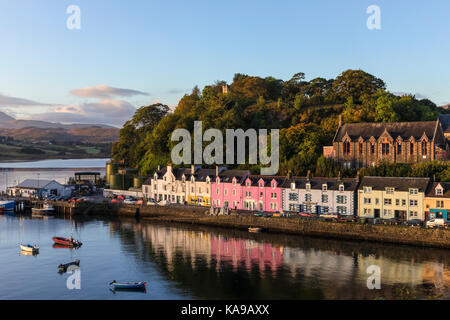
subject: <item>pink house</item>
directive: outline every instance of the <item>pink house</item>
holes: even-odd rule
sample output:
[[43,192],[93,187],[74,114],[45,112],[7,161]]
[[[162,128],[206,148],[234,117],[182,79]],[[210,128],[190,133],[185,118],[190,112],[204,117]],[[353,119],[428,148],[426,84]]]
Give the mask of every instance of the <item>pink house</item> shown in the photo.
[[218,175],[212,183],[211,188],[211,200],[212,206],[217,208],[226,207],[232,209],[243,209],[242,188],[242,184],[246,178],[250,173],[249,171],[241,170],[225,170]]
[[247,210],[251,210],[273,212],[282,211],[282,190],[281,185],[286,179],[285,177],[275,176],[249,175],[242,184],[243,204],[243,209]]

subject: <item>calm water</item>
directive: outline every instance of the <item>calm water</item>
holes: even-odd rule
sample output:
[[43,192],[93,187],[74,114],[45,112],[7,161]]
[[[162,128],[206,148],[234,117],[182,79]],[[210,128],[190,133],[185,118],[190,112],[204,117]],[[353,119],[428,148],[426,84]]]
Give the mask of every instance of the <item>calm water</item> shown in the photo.
[[[344,242],[284,235],[252,234],[246,232],[144,222],[99,220],[81,221],[58,219],[44,220],[0,215],[0,299],[232,299],[361,299],[418,297],[423,298],[438,295],[445,299],[450,299],[450,251],[409,247],[377,245],[357,242]],[[57,265],[75,260],[81,260],[81,290],[68,290],[66,284],[69,274],[57,274]],[[147,293],[125,292],[112,293],[107,284],[113,280],[124,281],[149,281]],[[79,250],[59,249],[53,248],[51,238],[56,235],[67,236],[71,234],[85,243]],[[378,265],[381,269],[381,290],[369,291],[366,285],[367,277],[366,270],[369,265]],[[18,242],[35,243],[42,247],[38,256],[20,256]]]
[[0,163],[0,191],[5,191],[8,186],[13,186],[27,179],[40,179],[55,180],[63,184],[67,183],[67,182],[70,177],[74,177],[74,173],[83,169],[84,168],[89,168],[101,173],[103,177],[105,173],[105,167],[107,159],[70,159],[68,160],[47,160],[31,162]]

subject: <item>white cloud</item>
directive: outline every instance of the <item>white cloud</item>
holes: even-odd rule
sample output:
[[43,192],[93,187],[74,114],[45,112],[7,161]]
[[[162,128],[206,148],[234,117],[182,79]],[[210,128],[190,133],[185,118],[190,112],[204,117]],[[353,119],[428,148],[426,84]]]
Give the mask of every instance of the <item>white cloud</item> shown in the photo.
[[143,95],[148,96],[148,93],[135,90],[111,87],[106,85],[99,85],[77,89],[72,90],[70,93],[75,96],[86,98],[92,98],[107,99],[117,97],[130,97],[138,95]]

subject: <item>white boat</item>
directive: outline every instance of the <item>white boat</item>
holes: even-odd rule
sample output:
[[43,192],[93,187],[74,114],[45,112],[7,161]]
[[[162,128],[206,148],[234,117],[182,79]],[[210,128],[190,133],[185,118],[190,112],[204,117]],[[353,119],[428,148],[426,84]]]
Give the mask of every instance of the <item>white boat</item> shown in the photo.
[[54,207],[46,203],[43,206],[43,208],[32,208],[32,214],[35,215],[44,215],[42,216],[50,215],[54,213]]
[[262,231],[262,228],[256,227],[249,227],[248,230],[249,232],[254,233],[258,233]]
[[28,244],[28,245],[19,244],[22,251],[31,252],[35,252],[39,251],[39,247],[36,245],[32,245]]

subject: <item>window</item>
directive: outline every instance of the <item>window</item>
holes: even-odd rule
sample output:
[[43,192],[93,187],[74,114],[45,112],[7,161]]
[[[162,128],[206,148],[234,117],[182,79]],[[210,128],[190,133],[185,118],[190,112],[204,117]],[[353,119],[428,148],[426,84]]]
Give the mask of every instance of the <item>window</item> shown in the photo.
[[382,154],[384,155],[388,155],[389,153],[389,143],[382,143]]
[[402,151],[402,147],[401,143],[398,143],[397,148],[397,154],[400,155],[401,155]]
[[350,154],[350,142],[347,141],[343,143],[343,153],[346,154]]
[[216,194],[219,194],[220,193],[220,189],[218,187],[216,190]]
[[371,198],[364,198],[364,204],[371,204]]
[[363,188],[364,192],[365,193],[371,193],[372,189],[371,187],[365,187]]
[[224,192],[225,195],[228,195],[228,189],[225,189]]
[[246,197],[251,197],[251,192],[250,191],[246,191]]
[[410,200],[410,206],[418,206],[418,200]]
[[327,184],[323,184],[322,187],[322,191],[327,191]]
[[375,152],[375,144],[372,143],[370,147],[371,153],[372,154],[376,153]]
[[436,208],[443,208],[444,206],[444,201],[437,200],[436,203]]
[[406,200],[404,199],[402,199],[402,206],[406,206]]
[[400,205],[400,199],[396,199],[395,202],[397,207],[398,206]]
[[260,198],[263,198],[263,192],[260,192]]
[[371,209],[369,208],[365,208],[364,211],[364,215],[370,215],[371,213]]
[[384,205],[392,205],[392,199],[388,198],[385,198],[384,201]]
[[414,153],[414,143],[412,142],[410,142],[410,155],[413,155]]
[[422,155],[427,155],[427,142],[424,140],[421,145],[422,147]]
[[296,193],[289,193],[289,201],[298,201],[298,194]]
[[417,195],[418,193],[418,189],[409,189],[409,194],[412,195]]
[[393,194],[394,192],[394,188],[390,187],[386,188],[386,193],[389,194]]
[[310,194],[305,194],[305,201],[310,202],[312,198],[312,195]]
[[234,197],[236,194],[236,189],[233,189],[233,193],[232,191]]
[[443,189],[441,188],[436,188],[435,191],[436,195],[443,195]]
[[340,204],[345,204],[347,202],[347,198],[346,196],[338,195],[336,199],[336,202]]
[[312,184],[308,183],[306,185],[306,190],[310,190],[311,189],[311,185]]
[[271,198],[273,199],[277,199],[277,193],[271,193]]
[[361,143],[359,143],[359,153],[362,154],[363,154],[363,144]]
[[337,206],[337,213],[340,215],[346,215],[347,213],[347,207],[343,206]]
[[388,209],[385,209],[384,212],[384,216],[390,216],[392,214],[392,210]]
[[276,184],[275,181],[272,185],[272,188],[275,189],[276,188]]
[[259,184],[260,189],[261,188],[263,187],[263,183],[261,181]]
[[277,203],[271,203],[270,206],[271,209],[276,210],[277,208]]
[[418,212],[416,211],[410,211],[410,216],[413,217],[417,217],[418,216]]
[[323,203],[327,203],[328,201],[328,195],[327,194],[323,194],[322,197],[322,201]]
[[295,190],[295,183],[291,183],[291,189],[294,190]]
[[344,185],[342,184],[340,185],[339,186],[339,191],[342,192],[344,191]]

